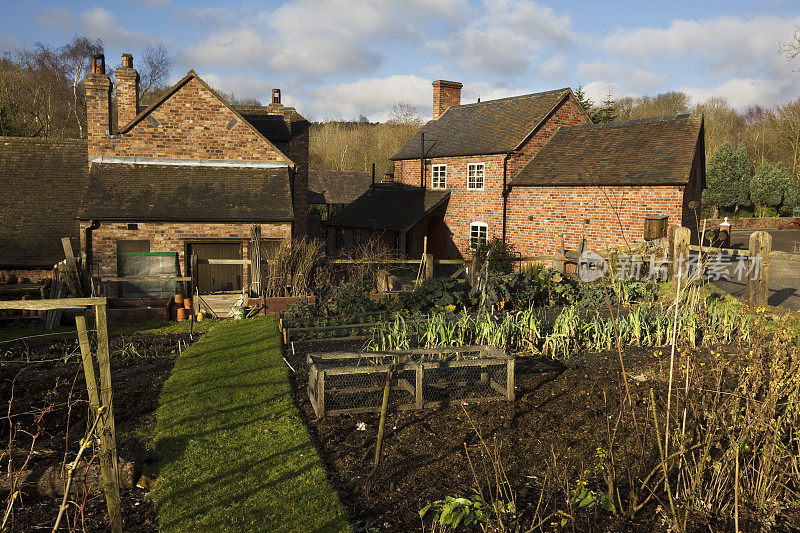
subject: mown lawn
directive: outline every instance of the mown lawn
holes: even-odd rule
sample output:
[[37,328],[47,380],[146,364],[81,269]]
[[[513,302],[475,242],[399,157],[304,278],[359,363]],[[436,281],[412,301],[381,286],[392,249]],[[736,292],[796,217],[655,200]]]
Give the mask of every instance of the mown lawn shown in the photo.
[[172,374],[163,388],[157,415],[154,446],[159,453],[160,471],[153,494],[161,529],[167,531],[277,531],[330,532],[351,530],[348,520],[335,492],[327,480],[323,465],[293,402],[286,368],[282,361],[280,342],[275,319],[268,317],[218,323],[178,358]]

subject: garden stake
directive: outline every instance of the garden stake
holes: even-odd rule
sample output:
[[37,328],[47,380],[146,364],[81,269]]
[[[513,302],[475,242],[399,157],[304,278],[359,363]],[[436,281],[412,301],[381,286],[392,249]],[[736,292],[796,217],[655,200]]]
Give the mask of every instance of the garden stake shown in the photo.
[[384,434],[386,417],[391,387],[391,382],[394,368],[392,366],[387,373],[386,380],[383,392],[383,396],[380,414],[380,418],[373,466],[367,478],[365,486],[365,494],[368,499],[374,477],[377,472],[381,454],[382,442]]
[[[675,304],[675,310],[673,326],[673,334],[671,350],[667,400],[666,413],[664,447],[664,456],[668,455],[669,449],[669,430],[670,412],[673,381],[674,362],[677,339],[677,332],[678,310],[679,304],[681,297],[681,276],[678,272],[677,281],[677,290]],[[691,308],[689,311],[692,312]]]
[[655,401],[653,389],[651,387],[650,391],[651,407],[654,420],[654,428],[656,432],[656,440],[658,444],[664,476],[665,486],[667,491],[670,507],[675,524],[676,529],[681,530],[676,511],[671,489],[670,488],[668,478],[667,459],[660,439]]

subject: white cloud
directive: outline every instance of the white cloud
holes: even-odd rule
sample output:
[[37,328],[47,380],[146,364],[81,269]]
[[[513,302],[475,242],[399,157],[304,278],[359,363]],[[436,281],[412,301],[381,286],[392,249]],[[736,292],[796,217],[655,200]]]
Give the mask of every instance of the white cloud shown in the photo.
[[694,103],[700,103],[714,96],[725,97],[732,106],[741,109],[751,106],[777,104],[797,97],[797,80],[778,81],[761,79],[745,78],[733,78],[719,85],[709,88],[683,87],[679,89],[690,97]]
[[689,56],[701,59],[705,67],[719,73],[735,75],[776,67],[785,61],[778,51],[778,43],[783,36],[790,36],[796,25],[800,24],[800,17],[781,17],[765,15],[748,19],[732,16],[723,16],[703,21],[675,20],[666,29],[650,28],[640,28],[628,30],[620,30],[606,38],[602,44],[607,51],[625,56],[637,61],[648,63],[658,56],[677,58]]
[[137,47],[145,43],[149,40],[148,36],[144,33],[133,31],[119,25],[118,17],[113,13],[103,8],[97,7],[82,14],[80,18],[81,27],[86,35],[92,38],[102,38],[106,46],[117,47]]
[[396,75],[385,78],[365,78],[352,83],[348,83],[320,86],[314,90],[312,101],[313,110],[319,116],[330,118],[354,118],[362,114],[373,120],[385,120],[389,115],[393,105],[399,102],[409,102],[417,107],[420,113],[430,116],[432,105],[432,92],[431,81],[415,75]]
[[583,86],[584,94],[596,104],[600,104],[606,100],[609,94],[615,99],[618,99],[623,97],[640,95],[642,93],[634,93],[624,90],[618,83],[611,81],[593,81]]
[[216,8],[209,7],[207,8],[185,8],[177,9],[172,12],[172,16],[175,21],[180,24],[199,24],[209,27],[216,27],[225,23],[231,15],[231,10],[222,7]]
[[668,79],[668,75],[664,73],[653,72],[652,70],[633,67],[627,64],[618,61],[608,62],[595,62],[579,63],[577,70],[580,76],[592,79],[595,83],[606,84],[621,84],[629,90],[638,93],[650,93],[663,86]]
[[444,39],[432,39],[427,44],[429,48],[457,61],[461,68],[503,74],[525,73],[530,67],[535,53],[551,48],[568,47],[576,37],[571,27],[571,18],[557,15],[553,9],[528,0],[503,0],[492,2],[486,0],[483,4],[474,10],[465,26],[457,33]]
[[74,16],[67,10],[63,8],[47,8],[35,14],[34,19],[35,23],[48,28],[60,30],[69,30],[75,27],[76,24]]

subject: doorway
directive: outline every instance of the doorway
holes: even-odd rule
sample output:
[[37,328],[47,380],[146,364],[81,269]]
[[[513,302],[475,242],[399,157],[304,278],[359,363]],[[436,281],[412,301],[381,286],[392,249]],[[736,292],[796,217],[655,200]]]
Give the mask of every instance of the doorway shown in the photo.
[[[213,292],[236,292],[242,290],[243,274],[243,265],[220,265],[198,264],[198,269],[196,285],[200,292],[207,294]],[[196,254],[199,259],[242,259],[243,248],[241,242],[210,242],[206,243],[189,243],[189,257]]]

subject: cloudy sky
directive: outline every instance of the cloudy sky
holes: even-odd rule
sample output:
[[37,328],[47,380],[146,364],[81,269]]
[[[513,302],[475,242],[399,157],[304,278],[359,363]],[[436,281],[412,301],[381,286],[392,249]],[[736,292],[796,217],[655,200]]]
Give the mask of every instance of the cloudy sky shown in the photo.
[[593,99],[602,101],[609,92],[616,97],[682,90],[699,102],[713,95],[725,96],[734,106],[774,105],[800,96],[800,60],[792,66],[778,51],[779,43],[789,41],[796,26],[800,26],[800,4],[797,0],[723,1],[558,1],[502,0],[481,2],[465,0],[292,0],[284,2],[218,2],[170,0],[107,0],[100,2],[28,0],[0,0],[0,49],[30,46],[38,40],[58,47],[76,33],[105,39],[107,64],[116,65],[122,52],[138,52],[147,42],[163,41],[176,57],[175,80],[193,68],[214,87],[267,101],[271,87],[281,87],[286,102],[311,119],[352,118],[362,114],[373,120],[385,119],[394,103],[408,100],[430,115],[431,79],[448,79],[464,82],[462,101],[468,102],[582,84]]

